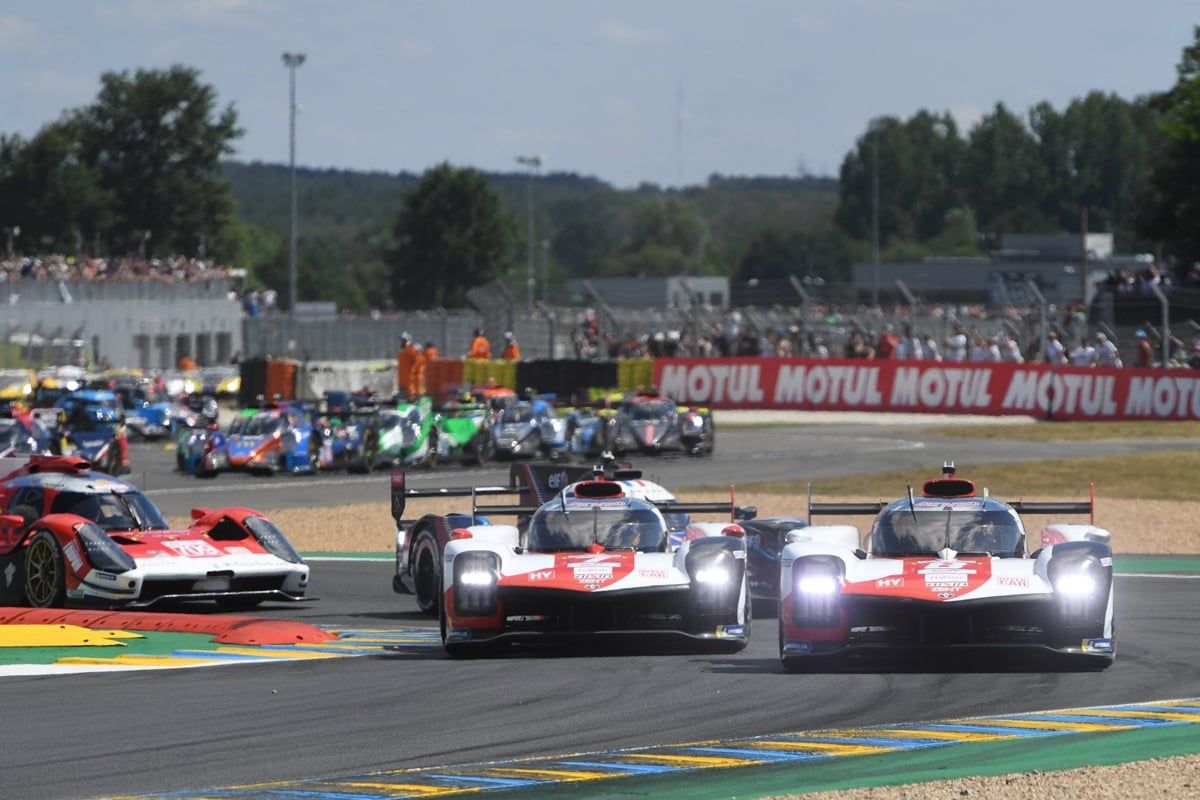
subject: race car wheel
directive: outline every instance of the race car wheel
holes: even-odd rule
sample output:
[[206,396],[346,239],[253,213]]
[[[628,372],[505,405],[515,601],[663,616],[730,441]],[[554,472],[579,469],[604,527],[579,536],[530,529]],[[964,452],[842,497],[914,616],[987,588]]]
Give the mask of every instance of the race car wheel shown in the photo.
[[423,530],[418,534],[414,543],[411,560],[414,582],[414,593],[417,604],[421,611],[431,616],[439,612],[440,580],[438,569],[439,560],[436,538],[430,530]]
[[25,558],[24,592],[26,600],[30,606],[38,608],[62,607],[65,597],[65,571],[61,549],[55,536],[48,531],[43,530],[34,534],[26,549]]
[[428,469],[436,469],[438,465],[438,434],[436,428],[431,428],[427,440],[427,450],[425,462]]
[[315,473],[320,470],[321,443],[319,438],[315,436],[310,436],[307,457],[307,465],[308,471]]
[[353,471],[361,473],[368,473],[372,470],[377,453],[378,445],[377,435],[374,430],[368,429],[364,435],[363,442],[361,448],[360,457],[356,464],[351,467]]
[[481,428],[477,434],[475,440],[473,453],[468,463],[482,466],[491,459],[494,453],[494,444],[490,432],[485,428]]

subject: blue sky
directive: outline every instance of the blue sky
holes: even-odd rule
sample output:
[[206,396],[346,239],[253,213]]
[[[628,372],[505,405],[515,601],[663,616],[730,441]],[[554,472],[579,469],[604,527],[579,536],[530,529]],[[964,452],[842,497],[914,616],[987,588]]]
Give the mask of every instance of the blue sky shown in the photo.
[[517,154],[541,154],[547,169],[593,175],[618,185],[701,183],[712,173],[751,175],[835,174],[842,158],[873,115],[908,115],[922,107],[949,111],[967,126],[1000,100],[1021,112],[1044,98],[1059,106],[1094,88],[1128,97],[1168,88],[1200,12],[1195,1],[1047,0],[814,0],[810,2],[680,0],[581,2],[562,0],[457,1],[311,0],[0,0],[0,130],[30,135],[64,109],[93,99],[101,71],[183,64],[199,67],[224,102],[234,102],[245,130],[236,157],[282,163],[287,161],[287,73],[279,59],[283,50],[306,52],[309,61],[298,71],[298,163],[306,166],[418,172],[443,160],[493,171],[515,171]]

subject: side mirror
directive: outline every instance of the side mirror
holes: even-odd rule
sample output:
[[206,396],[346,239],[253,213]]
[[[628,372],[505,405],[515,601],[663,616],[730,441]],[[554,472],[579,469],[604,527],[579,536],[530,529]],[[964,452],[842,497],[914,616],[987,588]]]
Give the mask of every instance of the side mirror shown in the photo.
[[193,521],[197,521],[205,517],[210,513],[211,509],[198,507],[190,509],[190,516]]
[[745,537],[745,531],[740,525],[734,524],[726,525],[722,530],[722,535],[741,539]]
[[755,519],[757,515],[757,510],[756,506],[744,506],[735,508],[735,518],[739,521],[749,521]]
[[26,525],[26,521],[23,516],[16,514],[6,514],[4,515],[0,515],[0,527],[11,528],[22,528]]

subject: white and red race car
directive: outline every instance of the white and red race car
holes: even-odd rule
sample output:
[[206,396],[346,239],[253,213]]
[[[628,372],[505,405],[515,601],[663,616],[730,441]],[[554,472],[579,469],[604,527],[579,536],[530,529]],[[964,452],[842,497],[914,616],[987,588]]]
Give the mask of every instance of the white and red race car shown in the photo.
[[38,608],[70,605],[147,607],[161,602],[211,600],[223,608],[247,609],[267,600],[301,600],[306,598],[310,570],[282,533],[260,512],[246,508],[193,509],[190,526],[172,530],[154,504],[133,485],[94,470],[90,462],[74,456],[34,456],[0,460],[0,563],[0,602],[21,602]]
[[[562,481],[543,503],[531,505],[477,505],[477,495],[530,494],[530,487],[478,487],[470,514],[440,516],[443,528],[453,525],[441,550],[436,571],[441,639],[451,655],[483,654],[507,643],[612,636],[682,641],[731,653],[745,648],[751,630],[744,531],[734,520],[740,510],[743,516],[752,512],[732,504],[688,504],[646,498],[650,492],[637,474],[599,470],[585,480]],[[393,514],[399,523],[398,554],[408,549],[407,527],[401,520],[407,498],[458,494],[466,490],[407,490],[402,469],[393,471]],[[688,520],[683,536],[674,538],[665,512],[676,516],[717,512],[728,515],[729,522],[704,523]],[[516,516],[518,524],[490,524],[490,516]],[[562,467],[553,466],[559,476],[567,476]]]
[[1094,524],[1094,502],[1002,502],[955,475],[954,464],[945,465],[942,477],[924,482],[920,496],[909,495],[892,503],[809,504],[809,515],[877,515],[861,550],[859,530],[849,525],[811,526],[789,532],[782,555],[779,594],[779,653],[785,669],[825,669],[843,664],[850,655],[955,649],[969,651],[1029,648],[1069,659],[1076,667],[1104,669],[1114,659],[1112,555],[1109,532],[1092,524],[1050,524],[1042,530],[1040,546],[1030,553],[1020,514],[1089,514]]

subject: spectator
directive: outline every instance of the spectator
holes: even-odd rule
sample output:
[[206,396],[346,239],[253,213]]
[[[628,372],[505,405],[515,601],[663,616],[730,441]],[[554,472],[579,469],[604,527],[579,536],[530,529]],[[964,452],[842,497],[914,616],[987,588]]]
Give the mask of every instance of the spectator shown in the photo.
[[1096,349],[1085,340],[1081,340],[1078,346],[1072,349],[1070,356],[1070,362],[1072,366],[1083,367],[1093,367],[1097,366],[1098,356]]
[[939,351],[937,343],[932,333],[927,332],[923,335],[921,352],[923,360],[938,362],[942,361],[942,357]]
[[1096,343],[1095,348],[1098,366],[1107,367],[1122,367],[1122,362],[1118,349],[1114,343],[1109,340],[1107,336],[1102,331],[1095,335]]
[[466,358],[478,360],[490,360],[492,356],[490,344],[484,333],[483,328],[476,328],[473,335],[474,337]]
[[1001,361],[1008,363],[1020,364],[1025,362],[1021,352],[1019,343],[1012,336],[1003,336],[1003,340],[1000,347]]
[[887,324],[879,336],[875,350],[875,357],[879,359],[890,359],[896,357],[896,350],[900,343],[900,339],[895,335],[892,324]]
[[504,347],[500,357],[504,360],[509,361],[516,361],[520,360],[520,350],[512,331],[506,331],[504,334]]
[[189,355],[185,354],[180,358],[178,366],[180,370],[187,371],[193,371],[199,368],[196,362]]
[[1043,358],[1046,363],[1053,365],[1062,365],[1066,363],[1065,349],[1058,337],[1056,332],[1052,331],[1047,334],[1047,338]]
[[1138,367],[1149,367],[1153,366],[1154,358],[1153,348],[1149,341],[1147,331],[1139,329],[1135,335],[1137,340],[1134,365]]
[[1189,367],[1196,370],[1200,370],[1200,344],[1198,344],[1193,346],[1192,352],[1187,362]]
[[955,325],[953,334],[947,338],[946,343],[947,349],[946,360],[957,362],[965,361],[967,356],[968,338],[962,326],[960,325]]

